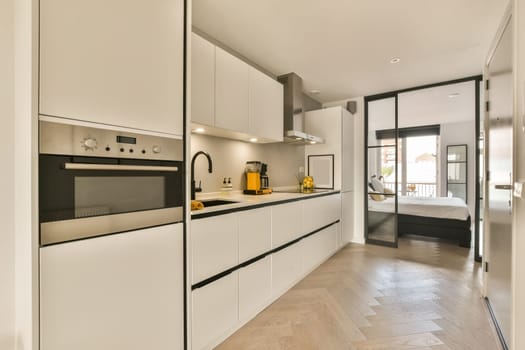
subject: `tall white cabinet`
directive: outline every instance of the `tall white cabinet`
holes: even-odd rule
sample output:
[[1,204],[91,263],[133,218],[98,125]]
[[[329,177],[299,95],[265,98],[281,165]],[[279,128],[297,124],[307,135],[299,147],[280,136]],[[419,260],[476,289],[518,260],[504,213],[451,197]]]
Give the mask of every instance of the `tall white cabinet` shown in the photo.
[[160,0],[138,1],[116,0],[41,0],[40,5],[40,114],[44,115],[159,132],[182,136],[183,132],[183,69],[184,7],[183,0]]
[[[305,148],[305,164],[308,165],[308,157],[314,155],[326,155],[330,154],[334,156],[333,175],[334,189],[341,190],[341,239],[343,243],[350,242],[353,236],[354,184],[354,117],[344,108],[339,106],[312,111],[305,113],[305,132],[320,136],[326,140],[325,144],[311,145]],[[307,169],[310,175],[313,175],[315,183],[316,174]],[[316,169],[317,172],[329,171],[326,169]]]
[[40,275],[40,350],[104,350],[183,349],[184,296],[183,269],[184,264],[182,224],[175,224],[43,247],[40,251],[41,266]]

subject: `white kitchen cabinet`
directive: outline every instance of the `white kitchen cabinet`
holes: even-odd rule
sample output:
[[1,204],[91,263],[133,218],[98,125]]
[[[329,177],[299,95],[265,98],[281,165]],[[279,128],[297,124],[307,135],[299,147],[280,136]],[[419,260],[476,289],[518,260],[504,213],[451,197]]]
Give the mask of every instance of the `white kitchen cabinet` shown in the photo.
[[269,207],[242,212],[238,214],[239,236],[239,262],[243,262],[271,250],[271,208]]
[[215,46],[208,41],[196,34],[192,32],[191,77],[191,118],[192,122],[210,126],[214,126],[215,120]]
[[249,65],[219,47],[216,47],[215,90],[215,126],[219,128],[245,133],[249,133],[249,69]]
[[268,256],[258,261],[239,270],[239,317],[241,321],[248,320],[266,307],[271,299],[271,257]]
[[283,85],[265,74],[251,67],[250,66],[249,78],[250,89],[249,92],[249,133],[276,142],[283,142],[283,114],[284,108],[283,100],[284,98]]
[[40,336],[41,350],[108,350],[183,349],[183,307],[184,303],[183,254],[183,236],[182,223],[49,246],[40,249]]
[[299,237],[303,234],[303,204],[304,200],[295,202],[272,206],[272,247],[275,248],[292,240]]
[[[341,107],[334,107],[311,111],[305,113],[305,132],[310,134],[317,135],[325,139],[325,144],[308,145],[305,149],[305,161],[308,165],[308,156],[313,155],[321,155],[334,154],[334,159],[333,171],[334,177],[334,189],[345,191],[349,191],[353,189],[354,149],[353,144],[354,140],[353,133],[354,123],[353,116],[346,110]],[[315,174],[309,174],[314,176],[315,183]]]
[[192,285],[199,282],[214,275],[238,264],[238,227],[236,213],[195,220],[191,220],[192,269]]
[[[196,350],[213,348],[222,338],[226,334],[234,328],[238,323],[238,272],[236,271],[201,288],[193,290],[192,295],[192,349]],[[142,349],[154,349],[149,346]]]
[[293,286],[303,274],[303,264],[302,262],[303,252],[301,241],[282,250],[272,254],[272,296],[275,297],[282,295],[287,290]]
[[339,193],[315,198],[304,201],[304,209],[303,232],[308,233],[341,219],[341,198]]
[[308,273],[311,271],[323,262],[335,252],[337,248],[337,244],[338,224],[329,227],[315,234],[304,239],[303,250],[303,259],[305,272]]
[[341,230],[341,240],[343,245],[353,240],[354,226],[354,192],[345,192],[341,194],[341,203],[342,214],[341,223],[342,221]]
[[183,71],[184,7],[183,0],[157,0],[145,1],[109,0],[46,0],[40,2],[40,52],[40,103],[39,114],[172,134],[180,137],[183,133]]

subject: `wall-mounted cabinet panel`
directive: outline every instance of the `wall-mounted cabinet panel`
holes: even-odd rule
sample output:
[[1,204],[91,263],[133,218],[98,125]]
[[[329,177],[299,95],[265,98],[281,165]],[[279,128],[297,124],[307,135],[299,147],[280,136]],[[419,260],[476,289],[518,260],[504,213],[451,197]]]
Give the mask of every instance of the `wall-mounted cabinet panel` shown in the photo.
[[243,262],[271,250],[271,208],[267,207],[240,213],[238,217],[239,229],[239,262]]
[[216,66],[215,89],[215,126],[221,128],[244,133],[249,133],[249,71],[250,67],[244,62],[220,48],[216,46]]
[[265,258],[239,270],[239,317],[241,321],[249,319],[262,310],[269,302],[271,298],[271,256],[264,257]]
[[184,9],[182,0],[157,0],[132,2],[125,0],[46,0],[40,2],[40,114],[179,135],[183,135],[183,46],[184,30],[183,19]]
[[237,325],[238,321],[238,273],[237,271],[201,288],[197,289],[192,292],[192,348],[198,350],[212,348],[210,344],[217,343],[218,339]]
[[199,123],[205,125],[213,126],[215,122],[215,46],[211,43],[192,32],[191,78],[191,114],[192,122]]
[[236,214],[228,214],[199,220],[195,220],[191,222],[192,248],[192,283],[194,284],[225,270],[238,264],[238,226]]
[[283,97],[284,99],[283,85],[279,82],[269,77],[263,73],[253,68],[250,68],[250,76],[249,127],[250,133],[270,140],[283,141]]

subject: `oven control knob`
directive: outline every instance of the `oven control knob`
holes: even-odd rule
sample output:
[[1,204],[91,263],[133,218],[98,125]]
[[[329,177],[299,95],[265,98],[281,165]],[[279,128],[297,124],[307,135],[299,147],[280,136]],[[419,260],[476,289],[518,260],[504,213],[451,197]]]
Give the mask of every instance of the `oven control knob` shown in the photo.
[[154,154],[155,153],[160,153],[161,151],[161,147],[159,146],[153,146],[152,150]]
[[85,150],[95,150],[97,147],[97,140],[93,138],[85,138],[82,142],[82,148],[83,146]]

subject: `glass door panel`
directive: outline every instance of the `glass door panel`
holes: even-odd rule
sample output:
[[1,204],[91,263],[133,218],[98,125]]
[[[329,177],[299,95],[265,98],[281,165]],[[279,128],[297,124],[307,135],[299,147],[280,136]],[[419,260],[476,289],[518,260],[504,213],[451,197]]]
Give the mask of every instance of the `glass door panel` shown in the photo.
[[366,200],[366,239],[368,243],[392,246],[397,247],[397,172],[398,152],[396,110],[397,98],[394,96],[385,98],[366,101],[367,105],[367,166],[366,177],[367,181]]

